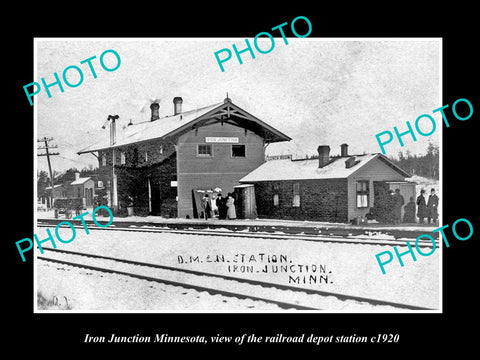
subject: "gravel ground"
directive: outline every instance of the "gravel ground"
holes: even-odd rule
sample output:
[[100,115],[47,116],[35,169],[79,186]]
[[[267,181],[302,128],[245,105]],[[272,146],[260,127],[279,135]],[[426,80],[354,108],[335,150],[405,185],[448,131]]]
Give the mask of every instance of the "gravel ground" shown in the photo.
[[[403,257],[405,266],[401,267],[396,260],[386,266],[387,273],[383,276],[375,257],[377,253],[388,250],[394,252],[391,246],[312,242],[293,240],[252,239],[239,237],[231,238],[213,235],[208,236],[153,233],[91,230],[88,236],[79,228],[75,240],[67,244],[57,243],[58,248],[170,266],[294,286],[431,308],[438,309],[440,300],[439,283],[439,251],[428,257],[418,255],[415,263],[409,254]],[[115,275],[89,277],[77,270],[72,279],[72,272],[56,269],[60,266],[38,262],[37,274],[38,288],[45,296],[67,296],[63,292],[70,294],[72,309],[93,310],[103,309],[120,310],[203,310],[214,309],[219,310],[252,309],[248,305],[222,299],[218,305],[216,301],[207,300],[210,296],[200,299],[193,296],[180,296],[173,290],[168,292],[166,298],[157,295],[161,284],[151,284],[155,289],[138,285],[142,280],[128,279]],[[288,272],[274,272],[277,265],[288,266]],[[38,228],[37,234],[41,240],[46,228]],[[60,236],[64,230],[66,239],[70,238],[69,229],[61,229]],[[298,283],[291,283],[291,277],[300,276]],[[349,304],[342,311],[355,309],[354,304]],[[308,284],[312,274],[317,281]],[[273,256],[284,261],[274,263]],[[401,254],[407,247],[397,247]],[[268,308],[260,305],[261,310]],[[305,275],[306,284],[302,283]],[[300,274],[300,264],[303,270]],[[289,302],[288,298],[281,300]]]

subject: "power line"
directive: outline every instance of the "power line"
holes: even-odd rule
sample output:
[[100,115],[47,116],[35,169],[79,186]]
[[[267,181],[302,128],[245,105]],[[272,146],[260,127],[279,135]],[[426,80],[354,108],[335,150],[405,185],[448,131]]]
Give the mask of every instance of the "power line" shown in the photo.
[[51,190],[51,205],[53,208],[54,200],[54,190],[53,177],[50,156],[56,155],[60,155],[59,154],[58,152],[54,153],[50,153],[49,150],[51,148],[55,148],[58,146],[53,146],[49,145],[49,141],[53,141],[53,138],[49,138],[45,137],[42,139],[37,139],[37,142],[44,142],[45,146],[46,147],[39,147],[39,149],[45,149],[46,153],[37,154],[37,156],[46,156],[47,158],[50,176]]

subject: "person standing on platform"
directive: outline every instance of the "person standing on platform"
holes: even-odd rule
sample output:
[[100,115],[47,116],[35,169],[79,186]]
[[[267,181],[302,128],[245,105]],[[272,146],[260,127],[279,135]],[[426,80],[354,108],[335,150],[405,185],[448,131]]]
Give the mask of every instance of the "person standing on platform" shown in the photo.
[[222,193],[218,193],[216,200],[216,205],[218,209],[218,218],[221,219],[225,219],[226,217],[226,206],[225,201],[226,203],[226,198],[222,197]]
[[427,215],[426,201],[424,195],[425,191],[426,190],[422,189],[419,196],[417,197],[416,202],[416,203],[418,207],[417,216],[419,219],[420,224],[424,223],[424,219]]
[[404,208],[404,215],[403,222],[406,223],[415,223],[415,211],[416,209],[414,199],[415,198],[411,197],[410,196],[409,203],[406,204]]
[[204,219],[207,220],[211,217],[211,209],[209,195],[207,194],[206,193],[202,199],[201,205],[203,210]]
[[434,224],[437,222],[438,214],[438,207],[439,199],[437,195],[435,194],[435,190],[433,187],[431,190],[431,194],[428,199],[427,206],[427,214],[428,212],[427,218],[429,225],[431,221],[432,219]]
[[395,190],[393,206],[394,224],[399,224],[401,221],[401,213],[402,207],[404,204],[404,199],[402,195],[400,193],[400,189],[398,188]]
[[385,222],[390,223],[394,223],[395,221],[395,197],[394,192],[391,188],[385,200],[385,215],[384,213]]
[[236,215],[235,204],[234,198],[232,193],[229,193],[226,201],[227,211],[227,219],[236,219]]

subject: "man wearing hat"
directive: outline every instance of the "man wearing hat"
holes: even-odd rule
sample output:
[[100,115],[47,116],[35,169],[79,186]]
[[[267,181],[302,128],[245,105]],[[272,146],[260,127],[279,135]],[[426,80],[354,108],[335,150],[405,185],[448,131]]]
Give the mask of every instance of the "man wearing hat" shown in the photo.
[[422,223],[424,223],[424,219],[427,215],[426,201],[424,195],[425,191],[426,190],[422,189],[419,196],[417,197],[416,201],[417,207],[418,205],[417,217],[419,218],[419,222]]
[[427,206],[427,220],[430,225],[431,220],[433,220],[433,224],[437,222],[438,214],[438,209],[437,211],[439,200],[438,196],[435,194],[435,190],[436,189],[432,188],[431,193],[428,199]]
[[216,200],[216,205],[218,209],[218,218],[221,219],[226,219],[227,215],[227,208],[226,203],[227,199],[226,197],[222,197],[222,194],[218,192]]

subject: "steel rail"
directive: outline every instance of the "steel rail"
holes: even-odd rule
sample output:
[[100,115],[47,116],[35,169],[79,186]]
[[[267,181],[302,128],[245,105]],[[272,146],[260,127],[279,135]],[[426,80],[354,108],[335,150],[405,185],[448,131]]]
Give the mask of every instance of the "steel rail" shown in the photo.
[[[340,236],[320,234],[318,235],[303,235],[285,234],[271,233],[249,232],[222,231],[210,230],[200,230],[196,229],[190,230],[184,230],[147,227],[132,227],[127,227],[106,227],[102,228],[98,227],[88,230],[119,231],[141,232],[158,233],[169,233],[189,235],[212,236],[236,237],[255,238],[277,240],[295,240],[317,242],[345,243],[365,245],[382,245],[386,246],[399,245],[406,245],[407,240],[404,241],[388,239],[383,239],[373,240],[356,237],[343,238]],[[422,240],[418,242],[418,247],[433,247],[432,241]],[[49,225],[40,223],[36,226],[43,227],[49,227]],[[82,228],[83,226],[77,225],[73,225],[77,228]],[[439,243],[435,241],[437,248]]]
[[[402,309],[415,310],[433,310],[428,308],[399,303],[361,297],[330,292],[306,288],[302,288],[250,279],[234,277],[230,276],[180,268],[157,264],[148,263],[93,254],[44,247],[43,250],[87,257],[114,261],[128,264],[180,272],[200,276],[219,278],[226,280],[236,281],[240,283],[246,283],[252,285],[258,285],[267,288],[272,288],[297,292],[302,292],[313,295],[328,296],[332,296],[342,301],[349,300],[366,303],[377,306],[389,306]],[[165,280],[165,283],[169,282],[174,285],[178,286],[197,287],[203,291],[213,290],[214,289]],[[302,307],[302,310],[322,310],[320,309],[303,306],[296,304],[292,304],[275,301],[278,306],[285,308],[281,304]],[[109,271],[125,275],[131,275],[137,277],[150,278],[146,276],[133,274],[113,270]],[[36,257],[43,260],[62,262],[66,264],[70,262],[64,261],[41,256]],[[239,294],[228,292],[224,292],[230,296],[243,296]],[[268,301],[266,299],[260,298],[256,298],[256,300]],[[223,290],[216,290],[219,294]],[[245,296],[245,298],[253,298],[250,296]],[[84,266],[80,264],[74,265]]]

